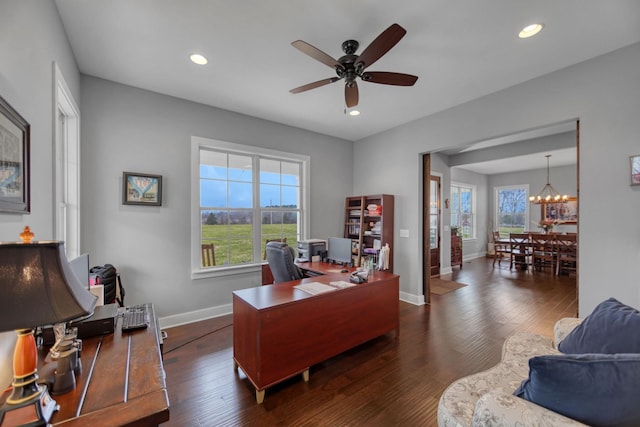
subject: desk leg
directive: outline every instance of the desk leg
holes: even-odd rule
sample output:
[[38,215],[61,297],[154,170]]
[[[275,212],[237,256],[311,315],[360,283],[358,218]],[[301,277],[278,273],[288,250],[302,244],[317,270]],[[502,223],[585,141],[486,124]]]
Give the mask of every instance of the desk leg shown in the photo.
[[309,369],[305,370],[302,374],[303,376],[303,380],[306,382],[310,381],[309,380]]
[[233,361],[233,367],[234,371],[237,371],[239,367],[239,366],[235,359]]
[[265,389],[261,390],[256,390],[256,400],[258,404],[262,404],[264,400],[265,394]]

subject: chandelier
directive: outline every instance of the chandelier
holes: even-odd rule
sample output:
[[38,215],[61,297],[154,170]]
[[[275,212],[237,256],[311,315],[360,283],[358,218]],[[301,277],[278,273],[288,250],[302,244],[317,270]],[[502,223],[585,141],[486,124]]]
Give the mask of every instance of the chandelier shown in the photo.
[[546,155],[547,161],[547,183],[539,193],[535,196],[530,196],[529,199],[530,203],[534,204],[557,203],[563,203],[568,201],[569,196],[565,195],[562,195],[558,192],[555,189],[550,183],[549,174],[549,159],[552,155]]

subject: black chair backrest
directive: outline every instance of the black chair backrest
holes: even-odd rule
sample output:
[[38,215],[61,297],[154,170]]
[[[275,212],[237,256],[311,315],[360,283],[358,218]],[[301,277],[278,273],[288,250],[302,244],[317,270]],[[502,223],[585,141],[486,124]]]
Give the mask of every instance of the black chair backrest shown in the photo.
[[293,249],[284,242],[279,242],[273,241],[267,243],[266,250],[267,260],[273,276],[274,278],[274,283],[278,283],[283,282],[302,279],[303,275],[301,270],[294,262],[294,254]]

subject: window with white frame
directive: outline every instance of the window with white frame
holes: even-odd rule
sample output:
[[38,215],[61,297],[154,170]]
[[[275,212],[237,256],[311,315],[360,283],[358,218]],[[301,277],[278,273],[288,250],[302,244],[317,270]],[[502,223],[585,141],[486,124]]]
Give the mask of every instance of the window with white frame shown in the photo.
[[519,185],[515,186],[510,186],[496,187],[495,190],[495,231],[499,231],[501,237],[508,237],[510,233],[523,233],[526,229],[529,214],[528,209],[528,185]]
[[476,187],[471,185],[455,183],[451,183],[451,201],[450,205],[451,215],[451,227],[457,227],[459,235],[464,239],[471,239],[475,238],[476,231],[475,220],[475,201]]
[[[198,158],[195,167],[197,174],[194,192],[197,205],[197,226],[193,227],[195,233],[194,270],[215,270],[221,267],[233,267],[255,265],[263,262],[266,242],[270,240],[282,240],[295,248],[299,239],[303,237],[307,218],[306,199],[308,157],[254,147],[194,137],[194,156]],[[212,249],[212,254],[206,258],[203,251]]]
[[67,259],[73,259],[81,254],[80,240],[80,186],[81,182],[80,175],[81,164],[80,149],[80,111],[59,67],[54,62],[54,101],[55,105],[53,122],[54,126],[54,191],[53,195],[54,205],[54,239],[65,241],[65,248]]

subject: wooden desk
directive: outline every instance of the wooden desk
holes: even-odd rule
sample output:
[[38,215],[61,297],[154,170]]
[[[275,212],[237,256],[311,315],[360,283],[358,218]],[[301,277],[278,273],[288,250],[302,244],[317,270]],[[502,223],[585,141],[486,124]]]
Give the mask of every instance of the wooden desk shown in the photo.
[[256,389],[257,403],[263,403],[265,388],[301,373],[307,381],[310,367],[378,336],[393,331],[399,336],[399,276],[391,273],[376,271],[367,283],[316,295],[311,295],[293,286],[306,282],[318,282],[326,284],[333,281],[348,281],[349,273],[338,273],[342,267],[323,263],[306,263],[301,265],[304,269],[326,273],[320,276],[294,281],[246,289],[233,292],[233,314],[234,368],[240,367]]
[[[155,426],[169,420],[169,402],[166,385],[156,318],[152,305],[149,305],[150,315],[150,325],[147,329],[123,333],[121,329],[122,317],[118,316],[115,332],[111,334],[82,340],[82,373],[76,376],[76,388],[68,393],[52,396],[60,406],[60,410],[53,415],[50,423],[54,426]],[[38,374],[41,380],[51,378],[56,365],[47,355],[48,349],[43,349],[39,355]],[[2,394],[0,402],[4,402],[9,393]]]

